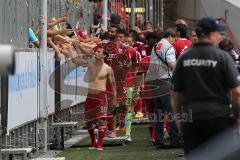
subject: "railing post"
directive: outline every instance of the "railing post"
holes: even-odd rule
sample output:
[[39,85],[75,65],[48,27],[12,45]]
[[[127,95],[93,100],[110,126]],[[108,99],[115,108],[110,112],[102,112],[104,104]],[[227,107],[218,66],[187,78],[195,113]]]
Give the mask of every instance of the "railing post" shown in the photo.
[[161,18],[160,25],[160,26],[163,30],[164,22],[164,4],[163,0],[160,0],[160,8],[161,6],[160,13]]
[[153,0],[149,0],[149,20],[153,25]]
[[135,15],[136,1],[134,0],[132,0],[131,7],[131,29],[135,29]]
[[103,18],[102,16],[103,21],[103,25],[106,30],[108,27],[108,0],[103,0]]
[[43,150],[41,151],[46,152],[47,152],[47,119],[48,115],[47,104],[47,84],[48,86],[47,79],[47,70],[48,66],[47,61],[47,18],[47,0],[41,0],[41,21],[40,19],[41,25],[41,33],[40,52],[40,102],[39,100],[40,106],[40,117],[38,127],[38,132],[37,130],[38,136],[40,136],[40,132],[43,137],[41,137],[42,142],[42,146],[40,146]]

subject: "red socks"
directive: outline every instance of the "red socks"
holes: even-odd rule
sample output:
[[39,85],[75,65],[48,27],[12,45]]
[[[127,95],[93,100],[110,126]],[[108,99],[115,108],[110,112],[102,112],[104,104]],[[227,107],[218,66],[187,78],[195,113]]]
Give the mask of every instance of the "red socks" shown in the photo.
[[96,137],[94,132],[94,128],[96,128],[92,125],[94,124],[90,124],[88,127],[88,131],[91,139],[91,147],[90,145],[89,149],[96,149],[100,151],[103,150],[103,139],[105,135],[105,132],[106,126],[105,122],[99,122],[98,126],[99,125],[98,129],[99,127],[98,136],[98,142],[96,142]]
[[155,124],[154,126],[154,124],[150,124],[148,128],[149,128],[150,133],[151,137],[152,140],[156,140]]
[[94,128],[90,129],[88,129],[89,134],[91,139],[91,146],[89,147],[95,147],[96,145],[96,139],[94,131]]
[[103,140],[105,133],[105,129],[101,128],[103,129],[99,129],[98,137],[97,150],[102,150],[103,146]]
[[155,125],[152,125],[152,132],[151,136],[153,140],[156,140],[156,136]]

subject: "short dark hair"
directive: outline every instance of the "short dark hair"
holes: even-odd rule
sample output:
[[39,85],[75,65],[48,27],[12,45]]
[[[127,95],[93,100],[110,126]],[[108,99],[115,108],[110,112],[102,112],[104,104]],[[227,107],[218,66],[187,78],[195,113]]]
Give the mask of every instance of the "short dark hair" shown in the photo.
[[151,39],[155,41],[156,42],[160,41],[163,37],[163,36],[162,32],[159,32],[155,31],[153,32],[147,32],[146,35],[146,39],[149,40]]
[[113,24],[108,28],[116,28],[118,31],[120,28],[118,25],[114,24]]
[[134,41],[138,41],[139,37],[137,32],[135,30],[131,30],[130,29],[129,34],[128,36],[133,38]]
[[152,50],[152,49],[155,45],[157,43],[162,39],[162,32],[155,31],[153,32],[147,32],[146,37],[147,43],[149,46],[150,50]]
[[187,36],[188,31],[187,30],[187,26],[183,24],[177,24],[176,27],[177,32],[181,33],[180,34],[180,38],[186,38]]
[[117,30],[117,34],[120,34],[118,33],[123,34],[126,36],[128,34],[126,30],[122,28],[118,28]]
[[104,32],[102,35],[101,33],[99,38],[102,40],[107,40],[108,38],[108,32]]
[[175,37],[176,37],[176,32],[173,28],[169,28],[164,32],[162,37],[165,38],[169,38],[170,36]]
[[110,20],[112,24],[114,24],[119,25],[121,21],[121,17],[117,14],[113,13],[115,14],[111,14]]

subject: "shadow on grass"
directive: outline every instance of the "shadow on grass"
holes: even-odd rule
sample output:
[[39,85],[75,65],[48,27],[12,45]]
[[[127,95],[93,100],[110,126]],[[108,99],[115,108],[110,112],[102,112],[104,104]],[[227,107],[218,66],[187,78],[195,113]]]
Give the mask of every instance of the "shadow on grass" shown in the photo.
[[177,156],[181,153],[183,153],[182,149],[163,149],[157,150],[153,147],[149,141],[150,137],[148,130],[148,126],[146,125],[135,125],[137,126],[133,126],[132,135],[133,142],[126,144],[126,146],[108,144],[104,146],[104,150],[101,152],[94,150],[88,150],[88,149],[90,142],[90,138],[86,138],[82,140],[73,146],[69,149],[65,150],[59,155],[58,156],[66,157],[66,160],[124,160],[122,159],[131,160],[178,160],[181,158]]

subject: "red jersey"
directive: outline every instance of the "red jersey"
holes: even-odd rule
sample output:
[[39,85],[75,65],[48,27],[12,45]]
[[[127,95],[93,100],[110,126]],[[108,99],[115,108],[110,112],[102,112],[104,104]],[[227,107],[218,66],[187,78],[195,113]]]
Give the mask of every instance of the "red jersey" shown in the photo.
[[146,52],[144,44],[141,42],[137,42],[139,41],[135,42],[135,44],[133,46],[134,49],[140,53],[142,58],[146,56]]
[[130,47],[127,49],[127,53],[129,58],[132,62],[139,63],[141,60],[141,54],[132,47]]
[[141,60],[140,65],[139,72],[147,72],[149,67],[150,60],[150,56],[146,56],[148,57],[145,57]]
[[[136,65],[141,62],[141,54],[133,48],[131,47],[130,46],[127,50],[128,56],[132,63],[132,70],[135,66]],[[129,86],[131,86],[138,85],[134,82],[136,81],[135,77],[136,79],[136,75],[135,71],[129,71],[127,74],[127,85]]]
[[185,49],[192,45],[192,42],[190,40],[183,38],[177,38],[174,44],[174,48],[176,49],[176,58],[177,58],[182,54],[184,54],[182,53],[186,50]]

